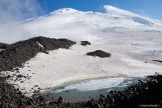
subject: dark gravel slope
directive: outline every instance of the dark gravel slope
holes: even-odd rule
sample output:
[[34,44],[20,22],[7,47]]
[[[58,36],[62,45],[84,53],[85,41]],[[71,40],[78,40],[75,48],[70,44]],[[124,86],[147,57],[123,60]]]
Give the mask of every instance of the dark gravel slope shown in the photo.
[[13,85],[9,84],[5,81],[7,79],[3,77],[0,77],[0,108],[25,108],[27,107],[29,103],[27,103],[31,100],[29,98],[24,96],[18,89],[15,89]]
[[[66,48],[66,49],[75,44],[75,42],[65,39],[54,39],[43,37],[37,37],[24,41],[22,41],[9,45],[1,43],[0,46],[1,49],[6,49],[0,52],[0,71],[12,70],[15,67],[20,67],[24,63],[35,56],[38,52],[43,52],[48,54],[47,50],[52,50],[60,48]],[[39,46],[42,45],[43,47]]]
[[[2,49],[0,52],[0,72],[2,71],[9,71],[16,67],[20,67],[23,66],[23,62],[24,63],[35,56],[36,56],[37,53],[42,52],[46,53],[47,55],[49,50],[54,50],[60,48],[65,48],[67,49],[76,43],[67,39],[53,39],[40,36],[41,37],[35,37],[28,40],[18,42],[11,44],[0,43],[0,49]],[[6,79],[11,76],[4,77],[6,76],[4,76],[0,73],[0,108],[19,108],[36,107],[40,103],[38,99],[33,98],[29,98],[23,95],[21,91],[18,90],[20,89],[15,89],[13,85],[6,82]],[[42,105],[42,102],[41,103]]]

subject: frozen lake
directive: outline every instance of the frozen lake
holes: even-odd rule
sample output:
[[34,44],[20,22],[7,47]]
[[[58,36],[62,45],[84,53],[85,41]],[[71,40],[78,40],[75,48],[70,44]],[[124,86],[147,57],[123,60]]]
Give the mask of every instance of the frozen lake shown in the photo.
[[58,99],[61,95],[63,97],[65,101],[72,101],[70,102],[79,101],[83,101],[88,100],[88,99],[93,97],[94,98],[100,96],[100,94],[102,94],[106,95],[109,91],[113,90],[117,90],[118,91],[122,90],[126,87],[134,82],[135,84],[139,79],[143,79],[144,78],[134,77],[107,77],[103,78],[87,80],[84,80],[75,82],[65,83],[59,86],[52,88],[47,91],[43,93],[43,95],[47,100],[51,100],[54,101]]

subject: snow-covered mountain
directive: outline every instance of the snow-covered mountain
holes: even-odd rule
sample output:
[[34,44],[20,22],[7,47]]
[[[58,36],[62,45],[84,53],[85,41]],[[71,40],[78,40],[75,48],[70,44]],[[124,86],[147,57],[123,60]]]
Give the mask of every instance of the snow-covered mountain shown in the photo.
[[114,34],[125,34],[129,32],[142,32],[140,31],[147,32],[157,32],[161,30],[162,30],[162,22],[154,19],[144,17],[134,13],[124,10],[111,6],[106,5],[105,7],[104,5],[105,13],[95,12],[84,12],[69,8],[65,8],[57,10],[48,14],[48,15],[40,17],[36,19],[24,23],[25,28],[33,35],[40,35],[51,36],[55,35],[57,37],[67,37],[73,39],[84,39],[93,40],[99,37],[107,35],[111,33]]
[[[48,55],[40,52],[37,56],[26,63],[23,68],[20,68],[20,72],[25,75],[27,74],[33,77],[29,80],[23,83],[19,82],[9,82],[12,83],[16,83],[19,87],[28,92],[29,92],[34,85],[38,85],[40,88],[44,89],[58,85],[66,82],[85,79],[95,78],[108,76],[113,77],[120,78],[126,76],[133,76],[142,77],[146,75],[154,74],[156,72],[161,72],[162,68],[161,64],[151,60],[158,59],[158,60],[162,59],[162,22],[155,19],[148,18],[134,13],[111,6],[104,6],[105,13],[97,12],[84,12],[69,8],[60,9],[35,19],[29,20],[21,24],[24,31],[21,35],[26,36],[27,38],[40,35],[49,37],[54,38],[66,38],[78,42],[78,43],[69,49],[61,49],[50,51]],[[112,54],[112,58],[104,58],[92,57],[86,56],[86,53],[95,50],[103,50]],[[90,41],[92,44],[89,46],[81,46],[79,42],[83,40]],[[18,40],[22,38],[17,38]]]

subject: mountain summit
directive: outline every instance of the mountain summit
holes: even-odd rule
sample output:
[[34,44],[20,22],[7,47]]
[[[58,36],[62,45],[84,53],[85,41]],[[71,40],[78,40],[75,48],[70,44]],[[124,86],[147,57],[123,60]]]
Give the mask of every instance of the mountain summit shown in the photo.
[[53,13],[57,14],[66,14],[79,12],[80,11],[70,8],[63,8],[59,9],[50,13],[55,14]]

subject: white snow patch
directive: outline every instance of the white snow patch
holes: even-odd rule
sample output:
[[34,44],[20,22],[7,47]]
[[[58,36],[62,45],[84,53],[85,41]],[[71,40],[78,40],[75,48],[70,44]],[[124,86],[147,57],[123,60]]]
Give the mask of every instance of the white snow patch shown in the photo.
[[0,49],[0,52],[4,50],[6,49]]
[[40,48],[44,48],[44,47],[41,43],[40,44],[37,40],[36,44],[37,42],[38,46],[42,47]]

